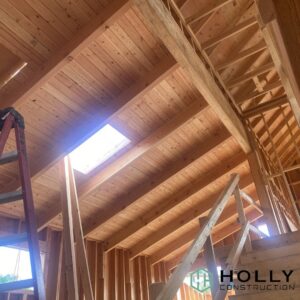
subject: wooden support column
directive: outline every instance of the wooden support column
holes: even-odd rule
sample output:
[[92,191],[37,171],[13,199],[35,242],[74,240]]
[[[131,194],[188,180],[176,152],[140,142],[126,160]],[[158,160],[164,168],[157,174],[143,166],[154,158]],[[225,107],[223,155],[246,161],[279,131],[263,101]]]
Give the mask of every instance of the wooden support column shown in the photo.
[[95,299],[98,300],[104,300],[104,246],[102,242],[98,242],[97,244],[96,255],[96,263],[97,267],[96,268],[97,270],[96,275],[97,273],[96,280],[96,295]]
[[[234,193],[236,204],[239,220],[240,223],[243,228],[247,222],[243,204],[241,197],[239,186],[237,186],[234,192]],[[246,252],[250,252],[252,249],[250,236],[248,234],[247,240],[246,238],[245,248]]]
[[131,294],[131,281],[130,272],[130,268],[129,264],[130,264],[129,256],[129,252],[126,250],[124,254],[124,259],[125,277],[125,288],[126,300],[130,300],[132,299]]
[[133,275],[134,283],[133,281],[134,291],[134,299],[137,300],[142,300],[141,296],[140,279],[141,275],[140,271],[140,267],[139,263],[140,257],[136,257],[133,261]]
[[204,245],[204,257],[208,271],[209,271],[209,278],[211,289],[212,294],[215,295],[219,289],[219,280],[217,271],[217,267],[213,246],[211,236],[209,236],[206,241]]
[[150,300],[156,300],[158,296],[161,292],[163,289],[165,284],[161,282],[157,283],[155,283],[151,284],[150,289],[149,287],[150,295]]
[[[82,228],[79,209],[75,180],[69,157],[65,157],[64,162],[61,166],[61,189],[62,201],[63,223],[64,227],[63,234],[64,239],[65,269],[68,299],[73,300],[78,300],[79,298],[78,278],[77,273],[76,263],[78,263],[80,277],[82,281],[82,285],[86,300],[94,300],[94,295],[93,295],[85,248],[83,239]],[[76,254],[75,251],[75,240],[76,242]],[[96,256],[94,254],[94,261]],[[77,254],[77,260],[75,259]]]
[[263,211],[265,220],[271,235],[275,235],[280,233],[277,219],[276,219],[273,205],[271,195],[269,195],[263,175],[261,171],[259,161],[255,150],[247,155],[248,160],[251,172],[256,189],[259,199],[261,207]]
[[64,263],[63,270],[66,282],[65,286],[67,291],[67,298],[64,299],[73,300],[79,300],[78,291],[78,285],[76,265],[75,251],[73,229],[73,225],[71,205],[71,199],[70,190],[67,183],[69,178],[66,178],[66,174],[65,165],[61,164],[61,186],[62,208],[63,222],[64,258]]
[[61,263],[62,259],[62,232],[56,231],[51,231],[49,234],[49,244],[46,262],[47,264],[46,284],[45,283],[46,291],[46,299],[50,299],[57,300],[59,296],[59,288]]

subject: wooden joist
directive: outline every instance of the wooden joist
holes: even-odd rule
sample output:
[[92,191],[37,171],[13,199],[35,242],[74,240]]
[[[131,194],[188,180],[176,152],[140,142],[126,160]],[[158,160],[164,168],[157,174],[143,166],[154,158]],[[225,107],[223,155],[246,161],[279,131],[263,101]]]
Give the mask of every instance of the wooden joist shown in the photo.
[[300,122],[300,65],[299,44],[298,39],[300,32],[299,26],[300,10],[300,6],[299,1],[295,0],[278,1],[268,0],[260,0],[256,2],[260,25],[271,55],[282,82],[299,126]]
[[256,90],[250,93],[237,98],[236,100],[238,104],[240,104],[247,101],[257,97],[266,95],[269,92],[275,89],[282,87],[282,84],[280,80],[278,81],[277,81],[270,83],[263,87],[263,91],[260,92]]
[[229,80],[226,84],[226,85],[228,88],[232,88],[245,82],[252,79],[253,77],[258,76],[267,72],[275,68],[273,62],[271,62],[262,66],[258,67],[252,71],[246,73],[240,76],[238,76],[235,78]]
[[[223,86],[216,77],[212,76],[211,71],[204,62],[199,49],[195,51],[189,39],[181,29],[166,6],[163,1],[159,0],[149,1],[135,0],[133,1],[145,17],[145,19],[151,29],[162,41],[181,66],[186,70],[196,87],[224,124],[241,146],[245,152],[250,152],[250,147],[248,138],[243,125],[241,121],[232,107],[229,102],[230,96],[219,87]],[[174,8],[173,13],[176,13]]]
[[255,117],[262,114],[263,113],[268,112],[272,110],[277,109],[284,105],[286,105],[288,104],[288,100],[286,96],[287,95],[284,95],[268,101],[257,106],[247,110],[243,112],[243,117],[246,118],[250,118]]
[[260,42],[254,46],[248,48],[238,53],[234,53],[231,57],[224,62],[217,65],[214,67],[218,70],[221,70],[231,65],[239,62],[253,55],[266,49],[267,48],[266,44],[262,41]]
[[207,49],[211,47],[216,45],[224,40],[233,36],[248,28],[257,24],[257,20],[255,17],[251,17],[251,18],[236,25],[232,28],[222,33],[218,36],[207,41],[202,44],[203,49]]
[[205,7],[205,9],[198,11],[191,16],[186,19],[187,24],[191,24],[205,17],[229,3],[233,1],[231,0],[218,0],[213,3],[210,3],[208,7]]

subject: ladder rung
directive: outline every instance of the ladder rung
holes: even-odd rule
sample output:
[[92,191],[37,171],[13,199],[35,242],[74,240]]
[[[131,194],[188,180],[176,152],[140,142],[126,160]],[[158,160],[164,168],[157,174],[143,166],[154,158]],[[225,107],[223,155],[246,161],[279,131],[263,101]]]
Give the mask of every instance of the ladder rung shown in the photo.
[[10,162],[15,161],[18,159],[18,153],[17,151],[13,151],[11,152],[5,153],[0,156],[0,165],[5,164]]
[[23,280],[11,282],[0,284],[0,292],[12,291],[14,290],[25,289],[31,287],[33,287],[34,283],[33,279],[25,279],[27,280]]
[[19,200],[21,200],[23,197],[22,191],[13,191],[15,192],[11,192],[0,194],[0,204],[3,204]]
[[11,245],[27,241],[28,236],[27,235],[26,231],[25,233],[18,234],[6,236],[0,237],[0,246],[4,246]]

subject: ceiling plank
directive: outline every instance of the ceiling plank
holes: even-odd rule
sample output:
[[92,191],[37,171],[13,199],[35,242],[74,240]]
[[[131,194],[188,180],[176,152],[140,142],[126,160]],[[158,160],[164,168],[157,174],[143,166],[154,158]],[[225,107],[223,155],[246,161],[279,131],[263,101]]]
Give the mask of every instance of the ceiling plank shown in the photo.
[[[85,182],[78,185],[78,196],[80,200],[87,195],[101,184],[120,171],[131,163],[156,146],[175,132],[174,131],[182,126],[187,124],[203,112],[207,107],[206,102],[197,100],[185,110],[172,119],[147,137],[134,146],[106,167],[92,176]],[[117,205],[113,204],[105,212],[101,211],[101,218],[98,212],[97,214],[97,218],[90,218],[90,223],[84,225],[84,232],[90,232],[132,203],[140,195],[127,199],[128,202],[123,201]],[[38,226],[40,229],[44,227],[61,212],[59,201],[55,201],[52,208],[48,210],[48,214],[38,218]]]
[[29,97],[52,77],[58,73],[63,67],[71,61],[86,47],[96,38],[119,19],[131,6],[130,1],[124,0],[114,0],[106,7],[102,9],[100,13],[76,34],[75,37],[68,42],[55,53],[40,69],[36,71],[31,79],[17,89],[15,89],[13,93],[2,99],[1,98],[0,108],[3,108],[13,106],[16,108],[26,101]]
[[[233,172],[233,170],[246,161],[244,153],[243,155],[234,155],[234,157],[229,160],[225,161],[216,169],[204,175],[199,177],[197,180],[192,182],[192,188],[189,186],[183,189],[174,197],[173,195],[169,198],[164,200],[161,204],[158,205],[153,209],[137,219],[133,221],[120,231],[115,233],[112,237],[105,241],[105,247],[106,251],[111,249],[138,231],[146,226],[150,223],[163,216],[167,212],[174,208],[207,186],[211,183],[228,174]],[[216,139],[214,137],[214,140],[208,141],[203,153],[207,153],[211,151],[220,145],[220,138]],[[225,139],[223,138],[221,141]]]
[[[185,212],[179,216],[174,220],[167,225],[162,228],[158,231],[155,232],[145,240],[144,239],[139,242],[131,248],[130,253],[130,258],[132,259],[137,256],[141,253],[171,234],[185,225],[195,220],[204,215],[211,209],[212,205],[216,200],[223,189],[220,190],[205,199],[203,199],[200,206],[196,207]],[[253,183],[251,175],[250,174],[241,178],[240,184],[240,188],[243,189]]]
[[298,0],[275,1],[273,0],[258,0],[256,1],[260,27],[272,57],[276,68],[278,72],[297,120],[298,125],[300,125],[300,62],[299,41],[300,29],[299,25],[300,13],[300,4]]
[[203,96],[230,132],[238,142],[247,154],[251,149],[245,129],[237,114],[230,104],[228,99],[230,96],[222,89],[223,85],[216,77],[212,76],[211,69],[208,69],[208,64],[205,59],[201,54],[199,48],[195,51],[189,40],[185,35],[189,30],[183,32],[167,8],[161,0],[146,1],[140,0],[133,0],[144,16],[146,22],[148,22],[149,27],[162,41],[177,61],[188,73],[195,86]]
[[[132,105],[152,89],[160,82],[166,78],[172,73],[180,67],[171,56],[168,56],[163,58],[161,62],[156,65],[151,71],[146,73],[136,82],[127,89],[122,92],[109,107],[100,111],[97,115],[97,119],[88,121],[84,120],[79,124],[77,124],[76,130],[72,130],[71,134],[64,138],[64,140],[39,158],[31,161],[30,169],[32,181],[56,163],[102,127],[113,120],[114,117],[120,113],[130,105]],[[3,192],[15,190],[19,187],[19,181],[15,181],[5,186]],[[57,208],[61,200],[57,199]]]

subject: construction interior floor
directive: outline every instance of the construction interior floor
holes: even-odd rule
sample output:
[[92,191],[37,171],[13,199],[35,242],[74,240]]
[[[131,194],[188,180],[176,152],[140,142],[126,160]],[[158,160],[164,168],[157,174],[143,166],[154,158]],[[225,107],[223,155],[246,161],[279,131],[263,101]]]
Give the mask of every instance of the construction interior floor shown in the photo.
[[300,299],[300,0],[18,0],[0,0],[0,300],[253,300]]

